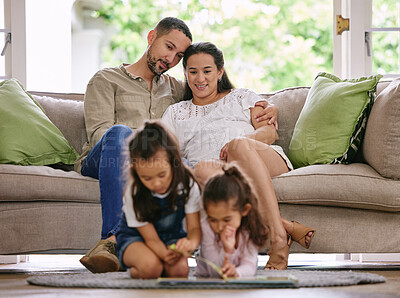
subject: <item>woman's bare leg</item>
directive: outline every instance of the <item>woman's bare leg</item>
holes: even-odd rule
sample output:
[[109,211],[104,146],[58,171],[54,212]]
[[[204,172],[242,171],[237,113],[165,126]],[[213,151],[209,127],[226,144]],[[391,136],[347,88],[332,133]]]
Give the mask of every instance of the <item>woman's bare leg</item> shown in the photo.
[[236,162],[243,171],[252,181],[256,194],[259,199],[259,209],[261,215],[269,229],[269,233],[271,242],[271,251],[277,252],[287,248],[287,234],[282,222],[276,197],[271,178],[272,177],[288,172],[287,166],[283,159],[271,148],[266,144],[247,138],[239,138],[231,141],[228,150],[228,162]]
[[222,169],[224,164],[224,162],[219,160],[205,160],[207,161],[202,161],[196,164],[193,171],[196,180],[202,189],[203,189],[208,179],[217,174],[221,174],[223,173]]

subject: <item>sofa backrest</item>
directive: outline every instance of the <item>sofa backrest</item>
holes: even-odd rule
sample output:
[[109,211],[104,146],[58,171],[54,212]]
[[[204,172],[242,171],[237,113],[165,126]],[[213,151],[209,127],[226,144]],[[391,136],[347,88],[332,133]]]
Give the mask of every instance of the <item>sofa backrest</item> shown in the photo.
[[[42,106],[50,120],[58,127],[65,137],[80,154],[83,146],[87,141],[87,137],[84,120],[84,109],[83,104],[84,94],[68,93],[56,93],[34,92],[29,92],[40,105]],[[279,110],[278,129],[279,139],[276,143],[281,146],[287,155],[290,142],[296,122],[307,97],[310,87],[294,87],[280,90],[272,93],[262,93],[261,96],[277,106]],[[382,90],[388,86],[390,82],[384,81],[378,83],[377,94],[379,94]]]
[[276,105],[279,109],[278,122],[278,130],[279,140],[275,143],[282,147],[287,155],[289,146],[296,122],[298,118],[306,99],[308,93],[310,88],[308,87],[296,87],[294,88],[289,88],[277,91],[273,93],[260,94],[271,103]]
[[83,94],[50,93],[38,92],[29,92],[37,102],[41,105],[49,119],[54,123],[64,136],[80,155],[84,143],[87,142],[87,137],[84,120],[84,115]]

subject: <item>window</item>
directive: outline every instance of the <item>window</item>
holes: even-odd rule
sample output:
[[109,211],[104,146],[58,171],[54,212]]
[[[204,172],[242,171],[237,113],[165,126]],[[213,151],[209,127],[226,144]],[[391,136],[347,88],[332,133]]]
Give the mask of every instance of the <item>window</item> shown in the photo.
[[[220,0],[179,0],[154,2],[143,0],[105,0],[101,1],[85,0],[0,0],[0,6],[4,2],[6,18],[0,20],[0,44],[0,52],[4,45],[8,31],[12,28],[12,42],[7,48],[5,56],[0,56],[0,76],[17,77],[28,90],[63,92],[83,92],[90,77],[99,69],[106,66],[115,66],[122,61],[131,63],[140,57],[126,55],[138,50],[140,56],[145,47],[145,35],[159,18],[168,15],[181,17],[188,23],[194,36],[194,41],[207,40],[214,42],[224,51],[227,71],[237,87],[247,87],[259,92],[267,92],[287,87],[310,85],[318,71],[333,72],[341,78],[358,77],[378,73],[393,76],[400,73],[399,58],[399,0],[335,0],[332,13],[332,1],[294,0],[274,1],[250,0],[236,1]],[[93,13],[100,10],[102,3],[111,3],[108,12],[116,8],[121,9],[115,13],[132,22],[123,27],[114,27],[104,23],[100,18],[95,18]],[[350,20],[350,30],[337,35],[332,17],[340,14]],[[182,71],[179,65],[169,73],[182,79]],[[116,6],[129,4],[144,5],[140,10]],[[137,33],[126,37],[120,35],[128,29]],[[120,44],[111,40],[119,35]]]
[[340,35],[336,34],[336,25],[335,23],[334,46],[334,73],[340,77],[345,78],[354,78],[378,73],[384,75],[384,77],[389,78],[400,76],[399,44],[400,28],[399,19],[400,21],[400,0],[334,0],[334,12],[335,16],[340,15],[349,19],[350,26],[349,31],[345,31]]
[[[318,71],[332,72],[332,2],[328,0],[319,1],[309,0],[298,1],[294,0],[231,0],[182,0],[160,1],[134,0],[105,0],[101,1],[85,0],[3,0],[14,5],[19,5],[23,8],[13,10],[17,17],[10,17],[16,22],[10,27],[13,31],[11,49],[21,51],[17,57],[13,52],[12,58],[17,67],[13,67],[12,76],[18,78],[29,91],[84,92],[88,80],[98,69],[108,66],[115,66],[122,62],[132,63],[140,57],[129,56],[137,51],[141,56],[146,46],[146,35],[160,18],[167,16],[175,16],[183,19],[190,25],[195,41],[207,40],[213,42],[224,51],[226,67],[231,79],[237,87],[246,87],[262,93],[292,86],[310,85]],[[104,18],[93,18],[93,13],[99,10],[102,3],[110,5],[104,11],[128,22],[124,26],[105,24]],[[172,75],[183,77],[181,65],[168,72]],[[19,28],[22,34],[14,34],[14,30]],[[16,46],[17,37],[22,41]],[[108,49],[112,48],[112,57]],[[113,38],[113,45],[108,43]]]
[[399,76],[400,72],[400,66],[399,53],[400,49],[399,45],[400,29],[400,0],[373,0],[372,7],[372,27],[366,34],[368,41],[368,50],[367,55],[372,55],[372,72],[384,74],[387,77]]

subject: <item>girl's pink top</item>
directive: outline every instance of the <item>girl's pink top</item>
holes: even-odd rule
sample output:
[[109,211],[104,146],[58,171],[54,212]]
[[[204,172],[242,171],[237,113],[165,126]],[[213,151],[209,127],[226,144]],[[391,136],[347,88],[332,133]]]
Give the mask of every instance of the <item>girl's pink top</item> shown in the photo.
[[[255,276],[257,269],[257,265],[258,247],[249,239],[249,235],[247,231],[243,231],[239,233],[237,249],[233,253],[228,255],[228,260],[236,266],[236,271],[240,277],[249,276]],[[222,267],[224,261],[225,255],[222,243],[219,239],[219,236],[213,232],[206,218],[201,219],[202,235],[202,239],[200,249],[200,256],[209,260],[218,266]],[[195,275],[199,277],[219,277],[218,273],[208,265],[200,260],[197,260],[197,265]]]

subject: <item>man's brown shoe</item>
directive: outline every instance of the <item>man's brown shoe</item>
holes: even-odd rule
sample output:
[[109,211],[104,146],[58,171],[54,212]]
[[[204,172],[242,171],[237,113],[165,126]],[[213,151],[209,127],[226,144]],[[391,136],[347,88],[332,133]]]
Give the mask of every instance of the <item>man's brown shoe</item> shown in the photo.
[[80,260],[81,264],[85,266],[87,269],[93,273],[102,273],[119,271],[120,267],[120,263],[116,255],[116,250],[115,248],[116,242],[110,240],[104,239],[106,240],[101,240],[90,250]]

